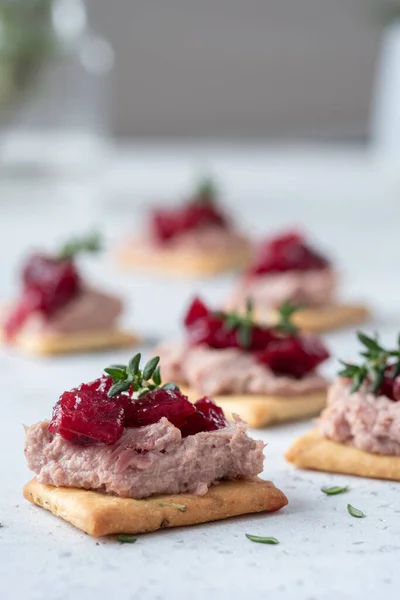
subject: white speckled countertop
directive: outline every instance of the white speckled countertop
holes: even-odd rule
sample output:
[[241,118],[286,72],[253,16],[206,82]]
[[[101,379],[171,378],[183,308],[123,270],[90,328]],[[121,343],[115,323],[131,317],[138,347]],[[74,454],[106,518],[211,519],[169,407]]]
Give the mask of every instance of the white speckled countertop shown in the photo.
[[[264,474],[287,494],[290,505],[275,515],[247,516],[230,521],[144,535],[133,545],[91,538],[22,499],[21,490],[30,475],[23,461],[23,425],[48,416],[54,401],[63,390],[95,377],[110,361],[119,362],[128,357],[128,352],[48,359],[30,359],[0,350],[1,411],[0,426],[0,598],[6,600],[68,600],[72,598],[134,600],[235,599],[358,600],[383,596],[387,600],[398,598],[400,579],[400,484],[301,471],[284,462],[283,453],[294,437],[306,431],[312,423],[293,424],[251,433],[268,442]],[[364,154],[356,151],[272,152],[232,155],[218,151],[208,154],[207,164],[220,174],[226,196],[246,226],[260,233],[300,222],[331,252],[345,272],[343,297],[365,298],[376,310],[376,319],[367,328],[380,330],[383,339],[393,342],[400,327],[399,258],[400,194]],[[194,168],[203,167],[204,148],[200,156],[193,151],[167,153],[167,169],[159,152],[127,153],[102,180],[101,193],[90,179],[71,182],[0,181],[0,298],[9,298],[15,288],[15,268],[28,246],[50,245],[78,228],[82,231],[93,225],[101,226],[111,244],[129,229],[131,219],[139,225],[141,195],[165,195],[183,186]],[[126,322],[147,336],[146,353],[152,340],[177,333],[181,310],[195,290],[218,303],[231,287],[232,275],[206,281],[177,281],[118,273],[109,256],[97,261],[90,258],[82,266],[96,282],[120,291],[130,304]],[[352,358],[358,349],[352,330],[326,336],[333,354]],[[326,497],[320,490],[321,485],[348,484],[351,490],[345,495]],[[279,538],[278,546],[253,544],[244,537],[245,532]],[[365,519],[353,519],[345,509],[348,501],[365,512]],[[336,365],[332,359],[326,371],[333,375]]]

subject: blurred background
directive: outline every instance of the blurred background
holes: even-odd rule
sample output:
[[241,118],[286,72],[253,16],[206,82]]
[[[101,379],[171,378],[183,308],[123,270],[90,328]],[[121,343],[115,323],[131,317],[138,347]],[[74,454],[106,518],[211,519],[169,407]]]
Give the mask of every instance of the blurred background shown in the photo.
[[397,267],[396,243],[399,220],[400,168],[400,0],[145,0],[0,0],[0,237],[7,251],[2,259],[2,286],[11,290],[11,271],[28,246],[48,244],[74,231],[99,226],[113,246],[116,240],[142,228],[146,207],[152,202],[177,202],[189,192],[198,175],[209,174],[217,179],[221,196],[243,228],[258,236],[298,223],[317,237],[360,283],[366,267],[380,279]]
[[205,0],[198,2],[183,0],[150,0],[146,2],[119,0],[0,0],[0,77],[1,129],[64,128],[85,133],[106,128],[108,134],[119,138],[229,140],[315,140],[365,142],[374,134],[382,104],[388,69],[392,70],[392,89],[399,93],[394,59],[395,47],[386,48],[400,17],[400,5],[394,0],[260,0]]

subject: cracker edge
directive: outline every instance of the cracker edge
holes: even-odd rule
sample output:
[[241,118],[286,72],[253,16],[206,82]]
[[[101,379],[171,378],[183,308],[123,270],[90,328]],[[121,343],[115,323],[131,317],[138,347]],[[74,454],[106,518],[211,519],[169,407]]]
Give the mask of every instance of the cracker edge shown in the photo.
[[138,269],[142,271],[150,270],[154,272],[161,272],[174,275],[190,276],[203,275],[212,275],[231,270],[238,270],[244,268],[250,262],[252,255],[252,248],[250,242],[233,252],[210,252],[202,251],[186,253],[165,250],[157,251],[146,251],[138,250],[134,244],[125,243],[117,249],[116,255],[117,261],[121,266],[130,269]]
[[91,331],[74,334],[30,335],[18,336],[12,346],[24,353],[36,356],[54,355],[105,350],[111,348],[126,348],[136,345],[140,342],[140,338],[134,334],[123,330],[115,329],[116,330],[98,331]]
[[355,476],[396,481],[400,481],[400,456],[393,456],[373,454],[347,445],[323,438],[316,427],[296,440],[285,453],[285,459],[300,468],[351,475]]
[[[88,490],[48,486],[40,483],[34,477],[23,489],[23,495],[30,502],[42,507],[89,534],[96,537],[121,533],[134,534],[149,532],[165,528],[187,526],[235,517],[240,515],[263,512],[276,512],[288,504],[287,497],[271,482],[256,478],[249,480],[223,481],[211,487],[205,496],[199,496],[184,494],[157,496],[142,500],[115,497]],[[185,505],[184,511],[178,509],[175,505]]]
[[[289,421],[299,420],[318,415],[326,405],[327,389],[309,394],[304,394],[292,396],[264,395],[241,395],[213,396],[213,400],[223,409],[229,421],[233,422],[232,413],[238,414],[252,428],[261,428],[266,426]],[[180,386],[182,393],[188,396],[193,403],[204,394],[193,389],[188,388],[184,386]]]

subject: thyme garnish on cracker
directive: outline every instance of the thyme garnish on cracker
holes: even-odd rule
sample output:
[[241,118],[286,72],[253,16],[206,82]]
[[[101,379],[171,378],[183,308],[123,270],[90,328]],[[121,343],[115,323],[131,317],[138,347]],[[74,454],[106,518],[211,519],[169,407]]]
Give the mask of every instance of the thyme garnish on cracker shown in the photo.
[[[360,354],[365,360],[359,365],[340,361],[344,368],[338,372],[339,376],[353,380],[350,390],[351,393],[358,391],[363,383],[368,379],[371,383],[371,389],[373,394],[377,394],[386,375],[394,379],[400,374],[400,336],[398,340],[398,348],[394,350],[387,350],[381,345],[377,333],[374,337],[370,337],[360,331],[356,334],[364,349]],[[386,370],[391,367],[390,374]]]
[[173,383],[162,384],[160,369],[159,365],[160,357],[157,356],[152,358],[147,362],[142,370],[140,369],[141,353],[138,353],[131,358],[127,365],[115,364],[104,369],[105,372],[113,379],[114,383],[108,392],[108,396],[112,397],[119,393],[128,391],[131,387],[134,392],[136,392],[139,398],[151,391],[161,387],[164,389],[179,389],[177,385]]

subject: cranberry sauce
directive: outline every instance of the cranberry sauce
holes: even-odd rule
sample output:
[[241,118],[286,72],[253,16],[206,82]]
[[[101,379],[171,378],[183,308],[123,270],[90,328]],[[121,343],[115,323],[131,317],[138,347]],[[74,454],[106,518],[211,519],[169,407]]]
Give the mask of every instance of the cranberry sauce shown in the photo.
[[381,395],[385,396],[391,400],[396,402],[400,400],[400,375],[393,377],[394,373],[394,366],[389,366],[385,368],[385,373],[379,388],[376,395]]
[[259,362],[266,365],[277,375],[285,375],[299,379],[312,372],[330,356],[322,342],[318,338],[309,335],[303,336],[297,333],[285,334],[273,327],[265,327],[254,323],[246,317],[241,318],[232,313],[212,312],[200,299],[196,298],[189,307],[184,321],[188,342],[193,346],[204,344],[214,349],[233,348],[238,348],[253,354]]
[[119,440],[125,427],[141,427],[157,423],[162,417],[166,418],[181,431],[183,437],[201,432],[211,431],[226,427],[227,423],[221,408],[217,407],[211,399],[204,398],[193,404],[177,389],[158,388],[137,399],[132,399],[131,394],[124,392],[110,398],[107,394],[113,382],[111,378],[103,375],[101,378],[62,394],[54,408],[49,430],[76,444],[85,445],[101,443],[114,444]]
[[38,311],[48,317],[66,304],[79,293],[81,285],[80,278],[72,259],[58,259],[38,254],[34,254],[29,258],[22,271],[22,278],[23,288],[20,298],[3,326],[7,338],[12,338],[31,313]]
[[150,233],[155,240],[160,243],[164,243],[186,232],[210,226],[216,226],[222,228],[227,228],[228,222],[225,216],[216,205],[212,196],[207,196],[204,192],[200,192],[184,205],[174,208],[153,210],[150,216]]
[[265,274],[274,274],[289,271],[301,271],[325,269],[330,265],[328,259],[309,246],[302,235],[296,232],[289,232],[273,238],[260,245],[257,255],[253,263],[247,271],[247,275],[254,276]]

